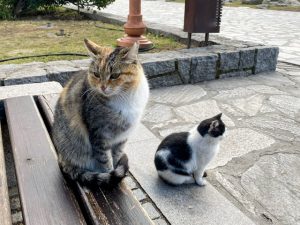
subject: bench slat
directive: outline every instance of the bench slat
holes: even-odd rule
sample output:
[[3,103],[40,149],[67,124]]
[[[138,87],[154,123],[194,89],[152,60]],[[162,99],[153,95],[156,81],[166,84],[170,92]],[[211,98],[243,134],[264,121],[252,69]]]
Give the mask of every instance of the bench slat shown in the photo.
[[4,151],[2,139],[1,123],[0,125],[0,218],[1,224],[6,225],[10,225],[12,224],[11,217],[11,212],[10,208],[8,190],[7,181],[5,165]]
[[[104,189],[96,188],[93,190],[85,190],[77,183],[74,185],[76,190],[75,190],[79,195],[81,202],[85,205],[85,209],[90,216],[93,224],[131,225],[147,225],[153,224],[152,220],[148,216],[143,209],[140,204],[135,198],[130,190],[126,186],[123,181],[118,187],[112,190],[108,190]],[[52,125],[53,121],[53,113],[55,108],[55,104],[58,99],[59,95],[45,95],[43,96],[39,96],[38,98],[44,112],[45,118],[50,126]]]
[[56,225],[61,224],[65,225],[86,224],[74,197],[65,182],[58,165],[53,145],[33,99],[30,95],[23,97],[13,98],[5,100],[5,108],[12,146],[22,206],[24,220],[26,225]]

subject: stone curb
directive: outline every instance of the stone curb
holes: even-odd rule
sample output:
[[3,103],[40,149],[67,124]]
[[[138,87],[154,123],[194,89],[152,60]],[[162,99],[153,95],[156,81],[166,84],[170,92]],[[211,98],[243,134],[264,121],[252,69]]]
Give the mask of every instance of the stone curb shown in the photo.
[[[274,71],[276,67],[279,49],[276,47],[261,46],[246,48],[242,48],[233,50],[219,45],[215,45],[206,47],[163,52],[157,53],[150,53],[140,54],[140,59],[151,88],[155,88],[183,84],[194,83],[228,77],[246,76],[263,72]],[[15,65],[13,64],[0,66],[0,77],[2,85],[8,86],[11,85],[31,83],[38,83],[50,81],[56,81],[63,85],[67,82],[68,79],[78,72],[87,70],[90,60],[85,58],[85,60],[63,61],[54,61],[46,63],[32,63]]]
[[62,89],[61,85],[57,82],[46,82],[42,83],[34,83],[28,84],[16,85],[0,87],[0,119],[2,119],[4,115],[4,109],[3,100],[9,98],[31,95],[40,95],[56,93],[60,93]]

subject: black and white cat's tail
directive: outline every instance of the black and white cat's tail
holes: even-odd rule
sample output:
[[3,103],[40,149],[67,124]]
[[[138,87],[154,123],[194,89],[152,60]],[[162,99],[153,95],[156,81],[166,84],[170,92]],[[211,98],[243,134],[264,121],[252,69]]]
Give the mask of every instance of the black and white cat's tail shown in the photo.
[[77,168],[72,168],[72,170],[66,170],[66,168],[63,168],[63,172],[72,180],[75,180],[80,182],[81,184],[89,186],[90,185],[96,185],[106,187],[112,187],[117,185],[126,175],[129,169],[128,161],[128,157],[125,153],[120,159],[117,164],[115,169],[112,171],[108,173],[102,173],[89,171]]

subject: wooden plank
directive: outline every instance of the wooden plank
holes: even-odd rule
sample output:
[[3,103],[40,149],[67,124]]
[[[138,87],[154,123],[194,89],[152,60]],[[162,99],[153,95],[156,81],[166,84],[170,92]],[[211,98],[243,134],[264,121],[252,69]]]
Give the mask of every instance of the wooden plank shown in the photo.
[[11,213],[9,201],[9,197],[8,190],[6,173],[5,164],[4,151],[2,139],[1,122],[0,125],[0,220],[2,225],[10,225],[12,224],[11,217]]
[[68,187],[62,175],[58,165],[54,148],[45,126],[32,97],[28,96],[13,98],[5,100],[5,109],[9,130],[16,170],[17,177],[21,200],[24,220],[26,225],[56,225],[61,224],[65,225],[86,224],[74,197]]
[[[119,186],[111,190],[96,188],[92,189],[94,190],[84,189],[77,182],[74,186],[78,196],[91,220],[92,224],[130,225],[147,225],[153,224],[152,220],[148,216],[140,204],[133,195],[130,189],[129,190],[123,181]],[[39,96],[38,98],[44,112],[45,118],[50,126],[53,124],[53,115],[55,103],[60,95],[46,95],[44,96]]]

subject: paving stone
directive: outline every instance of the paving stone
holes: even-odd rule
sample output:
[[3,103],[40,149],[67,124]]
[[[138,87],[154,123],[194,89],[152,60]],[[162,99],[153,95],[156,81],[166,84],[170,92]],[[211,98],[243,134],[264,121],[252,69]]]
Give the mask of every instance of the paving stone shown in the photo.
[[226,165],[230,160],[236,157],[239,157],[246,154],[250,152],[260,150],[269,147],[276,142],[274,139],[263,134],[257,132],[251,129],[245,128],[237,128],[239,129],[227,130],[225,136],[220,144],[220,149],[217,155],[213,161],[209,164],[208,169],[212,169],[217,167]]
[[154,220],[154,223],[157,225],[168,225],[168,224],[165,220],[161,219],[156,219],[158,220]]
[[158,89],[152,90],[150,96],[152,101],[159,102],[159,103],[178,104],[188,103],[202,98],[202,97],[206,95],[206,91],[202,90],[204,89],[199,86],[195,85],[178,85],[180,86],[169,87],[162,89]]
[[300,135],[300,129],[299,124],[295,121],[291,119],[284,117],[280,115],[274,115],[272,114],[265,117],[258,117],[249,118],[242,121],[247,125],[253,126],[257,128],[259,128],[265,131],[269,131],[269,134],[276,138],[277,135],[280,134],[298,136]]
[[263,95],[255,94],[257,95],[252,95],[252,96],[240,99],[235,99],[229,102],[231,103],[231,104],[245,113],[249,116],[254,116],[258,113],[262,106],[265,97]]
[[152,78],[148,80],[149,84],[149,86],[151,89],[154,88],[164,87],[177,85],[182,84],[182,81],[177,73],[173,73],[173,74],[166,75],[159,77]]
[[142,206],[146,211],[150,218],[153,219],[160,217],[160,214],[152,204],[153,203],[148,202],[142,205]]
[[245,114],[239,110],[232,107],[231,105],[227,104],[219,104],[220,108],[224,110],[229,114],[236,117],[241,117],[245,116]]
[[284,95],[278,95],[276,96],[271,96],[269,99],[269,104],[280,111],[292,117],[295,117],[300,110],[300,99],[292,96]]
[[248,71],[238,71],[225,73],[221,73],[219,76],[219,78],[224,79],[222,78],[237,77],[243,77],[247,76],[252,75],[252,71],[250,70],[246,70]]
[[280,222],[280,224],[298,224],[300,220],[300,213],[299,209],[300,205],[299,187],[300,181],[300,158],[298,155],[288,154],[276,154],[272,155],[267,155],[262,157],[241,176],[241,184],[244,189],[255,198],[258,203],[264,206],[268,212],[275,216]]
[[211,55],[207,56],[199,56],[192,58],[191,71],[191,83],[196,83],[201,81],[212,80],[216,78],[216,70],[217,56],[215,55]]
[[[174,110],[176,114],[184,119],[185,121],[193,123],[199,123],[203,120],[211,117],[216,115],[221,112],[215,100],[205,100],[207,101],[203,101],[188,105],[179,107]],[[236,125],[234,123],[227,115],[223,114],[222,119],[226,125],[227,126],[232,127]]]
[[165,105],[155,104],[155,105],[147,107],[143,118],[142,121],[154,123],[165,122],[163,121],[171,120],[173,117],[173,115],[171,107]]
[[141,201],[147,198],[147,197],[144,192],[140,189],[134,189],[136,190],[132,190],[133,194],[137,199],[139,201]]
[[285,77],[280,73],[276,72],[269,72],[267,73],[263,73],[256,75],[250,76],[249,79],[257,82],[261,84],[264,84],[268,86],[284,87],[285,86],[295,85],[295,82],[292,81]]
[[137,189],[138,187],[135,181],[129,176],[128,176],[124,178],[124,181],[127,186],[128,187],[132,190],[133,189]]
[[238,87],[242,87],[256,84],[255,79],[254,81],[244,77],[242,79],[240,78],[228,78],[211,81],[206,83],[206,87],[210,89],[210,90],[221,91],[219,90],[233,89]]
[[255,92],[246,88],[240,87],[229,90],[220,90],[218,95],[217,95],[213,98],[220,100],[227,100],[244,97],[247,97],[255,94]]
[[260,112],[263,113],[269,113],[277,111],[276,110],[268,105],[265,105],[265,104],[261,107]]
[[159,133],[162,137],[166,137],[168,135],[172,133],[181,132],[186,132],[190,130],[195,126],[197,125],[196,123],[194,124],[188,123],[190,124],[175,126],[174,128],[174,126],[170,128],[164,129],[159,131]]
[[239,65],[240,57],[240,53],[238,52],[222,52],[219,54],[220,58],[220,70],[224,71],[229,71],[234,69],[238,69]]
[[300,70],[298,71],[286,71],[286,73],[292,76],[300,76]]
[[[161,211],[163,215],[167,217],[171,224],[176,225],[212,224],[214,225],[223,224],[235,224],[238,220],[240,225],[246,225],[255,224],[209,184],[205,187],[200,187],[196,185],[188,185],[177,187],[171,186],[166,184],[159,179],[155,170],[153,161],[155,152],[160,140],[156,139],[152,139],[145,142],[135,142],[126,147],[126,151],[130,160],[131,172],[137,180],[138,179],[143,188]],[[192,205],[192,209],[187,208]]]
[[255,91],[259,93],[266,94],[286,94],[286,93],[275,88],[270,86],[262,85],[250,85],[246,88],[254,91]]
[[260,47],[262,48],[257,48],[256,59],[254,72],[257,74],[258,73],[270,71],[275,71],[276,67],[278,54],[279,52],[279,48],[277,47]]
[[240,69],[251,68],[254,66],[255,54],[255,49],[246,49],[241,51],[240,52],[240,62],[239,67]]
[[129,137],[128,143],[139,141],[144,141],[148,139],[154,138],[155,137],[143,124],[139,123],[137,127]]

